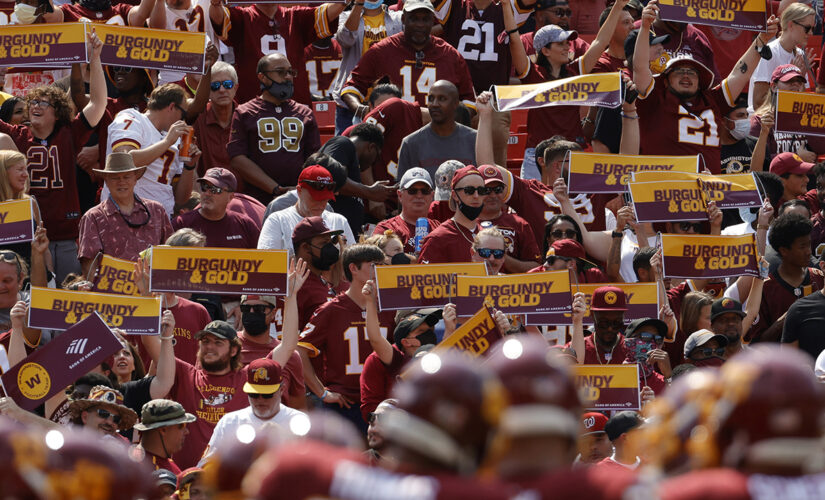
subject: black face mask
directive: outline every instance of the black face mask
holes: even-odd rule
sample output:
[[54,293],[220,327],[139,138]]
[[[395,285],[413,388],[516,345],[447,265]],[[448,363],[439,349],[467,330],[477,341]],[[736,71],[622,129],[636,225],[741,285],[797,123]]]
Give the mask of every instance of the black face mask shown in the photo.
[[242,313],[242,323],[244,330],[244,332],[250,335],[255,336],[261,335],[269,331],[269,326],[266,320],[266,314],[251,311]]
[[473,207],[466,204],[461,201],[459,201],[458,209],[465,217],[471,221],[475,220],[480,216],[483,209],[483,204],[477,207]]
[[80,3],[81,6],[92,11],[103,11],[107,10],[111,8],[111,0],[81,0]]
[[411,260],[409,256],[404,253],[398,253],[391,258],[391,265],[403,265],[410,264]]
[[433,345],[437,344],[437,337],[434,331],[431,329],[423,333],[419,334],[416,338],[420,343],[420,345]]
[[292,98],[294,91],[294,86],[292,81],[278,82],[273,81],[268,86],[262,83],[260,85],[261,89],[268,92],[277,99],[282,100],[287,100]]
[[320,257],[312,256],[312,265],[317,269],[325,271],[330,269],[339,259],[340,253],[338,247],[331,243],[327,243],[320,248]]

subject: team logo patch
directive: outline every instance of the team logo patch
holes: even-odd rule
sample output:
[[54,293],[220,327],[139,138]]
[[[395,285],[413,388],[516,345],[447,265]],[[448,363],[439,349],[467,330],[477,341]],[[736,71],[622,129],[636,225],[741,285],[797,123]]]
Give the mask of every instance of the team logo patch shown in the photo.
[[496,168],[488,165],[489,166],[485,166],[483,173],[484,176],[489,177],[494,177],[496,176],[498,172]]
[[267,381],[268,381],[268,373],[266,368],[261,367],[256,370],[254,374],[253,378],[256,382]]
[[724,298],[721,303],[722,307],[727,309],[728,308],[732,308],[734,305],[732,300],[728,298]]
[[31,400],[37,400],[46,396],[50,389],[51,384],[49,375],[45,368],[39,364],[33,363],[26,363],[19,371],[17,377],[17,385],[22,395]]
[[798,162],[802,163],[803,161],[800,156],[799,156],[795,153],[793,153],[793,159]]
[[611,305],[616,303],[618,298],[615,292],[610,291],[606,293],[605,293],[604,297],[605,303],[609,304]]

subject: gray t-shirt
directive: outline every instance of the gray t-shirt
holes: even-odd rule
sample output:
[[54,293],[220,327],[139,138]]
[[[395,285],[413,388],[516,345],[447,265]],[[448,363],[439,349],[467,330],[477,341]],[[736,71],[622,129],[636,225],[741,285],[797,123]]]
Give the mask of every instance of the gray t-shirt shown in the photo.
[[450,136],[442,137],[434,133],[430,125],[426,125],[405,137],[400,147],[397,180],[401,178],[406,171],[415,167],[420,167],[428,171],[432,178],[435,178],[435,172],[442,163],[448,160],[456,160],[466,165],[470,164],[475,165],[475,153],[476,131],[469,127],[456,123],[456,128]]

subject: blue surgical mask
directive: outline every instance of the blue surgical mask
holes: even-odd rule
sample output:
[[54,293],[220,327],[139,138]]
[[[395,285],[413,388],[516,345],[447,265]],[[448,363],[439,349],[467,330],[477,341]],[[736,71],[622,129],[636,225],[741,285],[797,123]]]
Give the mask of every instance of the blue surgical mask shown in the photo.
[[384,1],[382,0],[375,1],[371,2],[366,0],[364,2],[364,9],[374,9],[379,8],[384,5]]

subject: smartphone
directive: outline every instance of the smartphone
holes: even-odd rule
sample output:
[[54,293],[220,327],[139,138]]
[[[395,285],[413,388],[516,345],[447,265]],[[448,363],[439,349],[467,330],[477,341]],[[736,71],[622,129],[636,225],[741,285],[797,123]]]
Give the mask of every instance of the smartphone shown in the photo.
[[638,95],[638,91],[634,89],[630,89],[625,91],[625,101],[626,103],[631,104],[637,99]]
[[625,348],[627,352],[627,358],[643,364],[647,362],[648,353],[653,349],[652,345],[648,342],[644,342],[636,338],[625,338],[624,341]]

